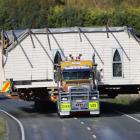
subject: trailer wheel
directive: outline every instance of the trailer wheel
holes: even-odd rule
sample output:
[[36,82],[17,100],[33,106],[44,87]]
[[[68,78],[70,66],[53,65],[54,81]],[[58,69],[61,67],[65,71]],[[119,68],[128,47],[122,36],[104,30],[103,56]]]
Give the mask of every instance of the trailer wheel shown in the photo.
[[41,112],[46,110],[46,107],[49,107],[45,105],[48,103],[45,101],[39,100],[35,100],[35,104],[33,105],[35,105],[35,109],[38,111],[42,111]]
[[41,111],[42,109],[42,105],[41,101],[37,100],[35,100],[34,106],[35,104],[35,108],[37,111]]

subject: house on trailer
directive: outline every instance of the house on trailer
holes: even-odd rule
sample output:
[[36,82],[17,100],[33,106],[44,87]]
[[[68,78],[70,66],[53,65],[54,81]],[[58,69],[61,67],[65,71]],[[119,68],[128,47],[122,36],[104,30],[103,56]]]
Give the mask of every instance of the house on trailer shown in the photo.
[[7,79],[12,79],[14,84],[16,88],[44,87],[56,87],[54,72],[55,70],[55,64],[62,60],[66,60],[70,54],[75,58],[80,54],[82,54],[81,59],[86,60],[92,60],[95,54],[95,61],[97,65],[97,75],[100,93],[106,93],[111,96],[115,96],[120,93],[138,93],[140,85],[140,43],[138,39],[135,35],[132,29],[125,27],[117,27],[83,28],[76,27],[74,28],[55,28],[35,29],[19,31],[9,31],[5,32],[9,38],[11,42],[9,47],[5,51],[3,59],[4,62],[3,65],[5,77]]

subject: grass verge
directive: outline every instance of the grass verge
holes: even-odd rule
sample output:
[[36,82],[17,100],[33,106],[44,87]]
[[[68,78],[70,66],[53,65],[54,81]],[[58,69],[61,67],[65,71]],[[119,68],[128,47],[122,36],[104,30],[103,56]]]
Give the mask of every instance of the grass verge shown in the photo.
[[0,116],[0,140],[7,140],[6,135],[6,121],[2,118]]
[[110,102],[119,104],[128,105],[132,104],[136,102],[139,102],[140,100],[140,95],[120,95],[118,96],[114,99],[110,99]]
[[109,99],[107,102],[111,104],[119,109],[131,112],[133,111],[138,112],[140,112],[140,95],[120,95],[114,99]]

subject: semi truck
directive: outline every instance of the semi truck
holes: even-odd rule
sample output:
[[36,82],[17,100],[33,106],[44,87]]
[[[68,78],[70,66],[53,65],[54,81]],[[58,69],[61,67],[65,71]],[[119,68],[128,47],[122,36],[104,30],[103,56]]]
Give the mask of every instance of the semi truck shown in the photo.
[[[63,74],[64,67],[60,66],[64,63],[65,65],[67,61],[72,64],[72,60],[68,60],[66,56],[72,55],[73,59],[76,63],[80,63],[77,61],[92,61],[94,67],[95,69],[95,61],[91,59],[93,54],[95,55],[94,59],[98,65],[96,73],[93,78],[93,82],[95,77],[95,83],[92,83],[93,89],[94,90],[97,84],[97,86],[101,96],[106,95],[112,98],[116,97],[119,94],[138,94],[140,89],[140,67],[139,63],[140,59],[139,55],[140,50],[139,43],[136,39],[129,28],[123,27],[108,27],[110,28],[102,27],[95,28],[91,27],[75,27],[73,28],[50,28],[36,29],[18,30],[4,31],[1,35],[2,43],[1,41],[0,66],[1,70],[0,77],[0,84],[6,79],[11,81],[12,88],[11,92],[16,91],[20,98],[27,100],[33,100],[35,103],[35,107],[39,109],[41,105],[47,102],[47,105],[42,106],[46,108],[50,108],[50,104],[58,101],[58,109],[63,108],[64,103],[61,108],[60,98],[58,93],[62,92],[62,87],[69,89],[71,81],[74,87],[79,88],[78,84],[83,87],[82,82],[80,79],[76,82],[69,80],[63,79]],[[83,54],[80,60],[76,59],[76,55]],[[7,43],[7,39],[5,41],[5,35],[8,39],[8,46]],[[60,75],[58,71],[62,71],[62,76]],[[73,110],[71,105],[69,110]],[[69,94],[66,95],[71,95],[71,89]],[[56,100],[58,96],[59,100]],[[62,77],[61,79],[58,78]]]
[[67,61],[64,61],[60,62],[60,65],[58,65],[57,72],[57,76],[58,94],[58,98],[57,102],[58,114],[61,116],[68,116],[73,112],[88,112],[92,115],[98,115],[100,114],[99,99],[99,93],[95,75],[96,73],[96,66],[98,66],[91,61],[87,60],[80,60],[81,54],[75,59],[73,58],[71,54],[70,56],[71,60]]

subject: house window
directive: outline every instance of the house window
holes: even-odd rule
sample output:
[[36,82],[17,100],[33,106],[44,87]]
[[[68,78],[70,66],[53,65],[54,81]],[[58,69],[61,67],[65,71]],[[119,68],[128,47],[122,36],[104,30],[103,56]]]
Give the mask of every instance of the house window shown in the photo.
[[56,65],[60,63],[62,61],[61,54],[60,55],[59,51],[57,51],[54,58],[54,62],[55,66],[54,64],[54,69],[57,70],[57,66]]
[[122,77],[122,62],[120,54],[118,50],[115,50],[113,58],[113,77]]

